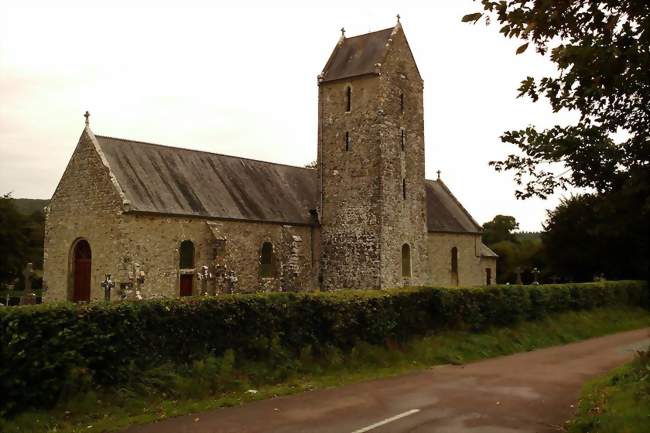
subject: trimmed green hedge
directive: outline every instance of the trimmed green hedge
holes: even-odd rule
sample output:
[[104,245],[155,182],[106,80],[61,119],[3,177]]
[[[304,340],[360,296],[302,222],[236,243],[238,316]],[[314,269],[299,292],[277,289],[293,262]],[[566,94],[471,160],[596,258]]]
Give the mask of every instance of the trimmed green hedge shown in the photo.
[[468,289],[421,288],[385,291],[346,291],[315,293],[278,293],[116,303],[92,303],[88,305],[50,304],[0,309],[0,394],[5,402],[0,409],[6,415],[28,408],[52,405],[64,395],[72,393],[79,382],[96,385],[113,385],[125,382],[141,368],[150,368],[165,362],[182,364],[209,354],[221,355],[228,349],[234,349],[240,359],[269,360],[277,350],[296,355],[307,345],[315,349],[332,346],[345,350],[362,341],[377,344],[391,340],[403,340],[444,328],[465,328],[476,330],[539,318],[548,313],[615,305],[650,306],[650,295],[646,282],[621,281],[617,282],[531,286],[496,286]]

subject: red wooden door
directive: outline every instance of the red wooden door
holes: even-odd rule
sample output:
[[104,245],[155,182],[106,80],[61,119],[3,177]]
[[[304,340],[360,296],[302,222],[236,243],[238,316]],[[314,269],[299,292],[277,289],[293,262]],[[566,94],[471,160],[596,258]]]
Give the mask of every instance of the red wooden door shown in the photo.
[[180,276],[180,296],[192,296],[193,282],[193,275],[191,274],[184,274]]
[[75,245],[74,258],[73,296],[73,301],[77,302],[90,301],[90,296],[91,272],[92,259],[90,247],[87,241],[81,240]]

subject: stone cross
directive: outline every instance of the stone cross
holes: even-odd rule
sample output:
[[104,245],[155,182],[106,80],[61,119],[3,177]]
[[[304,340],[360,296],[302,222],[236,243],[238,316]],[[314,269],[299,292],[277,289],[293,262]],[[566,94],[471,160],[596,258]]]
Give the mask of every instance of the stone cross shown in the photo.
[[89,120],[90,114],[87,110],[84,115],[85,119],[85,125],[88,126],[89,126]]
[[345,37],[345,28],[343,27],[342,26],[341,31],[342,37]]
[[538,280],[538,276],[541,272],[536,267],[534,268],[533,268],[531,272],[533,276],[533,280],[535,280],[531,283],[535,285],[539,284]]
[[133,268],[134,272],[135,286],[135,295],[136,299],[141,300],[142,298],[140,289],[143,284],[144,286],[145,278],[145,274],[141,267],[139,263],[134,263]]
[[441,174],[441,170],[437,170],[437,179],[440,180]]
[[207,287],[208,281],[213,279],[213,275],[209,271],[209,266],[203,265],[200,270],[197,274],[197,277],[200,283],[201,289],[200,295],[207,296],[208,294],[208,289]]
[[33,264],[31,263],[27,263],[22,273],[24,277],[24,293],[20,301],[20,305],[34,304],[36,300],[34,294],[32,290],[32,280],[34,275]]
[[397,21],[399,24],[400,22],[400,15],[398,14],[396,15]]
[[27,263],[26,266],[23,271],[24,281],[24,288],[25,292],[31,292],[32,290],[32,279],[34,275],[33,267],[33,263]]
[[109,303],[111,295],[111,290],[115,287],[115,283],[113,282],[111,278],[111,274],[109,273],[110,274],[105,274],[105,279],[101,284],[102,289],[103,287],[104,293],[104,300]]

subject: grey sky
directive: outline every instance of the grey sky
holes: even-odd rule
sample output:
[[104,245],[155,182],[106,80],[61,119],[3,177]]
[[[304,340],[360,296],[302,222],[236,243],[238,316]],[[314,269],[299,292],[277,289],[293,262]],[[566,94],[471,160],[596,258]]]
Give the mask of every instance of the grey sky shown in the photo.
[[497,138],[505,130],[529,125],[548,126],[571,119],[570,114],[554,115],[545,103],[515,98],[519,81],[527,75],[539,76],[552,71],[551,63],[531,51],[515,57],[518,41],[503,39],[495,26],[461,24],[462,15],[479,10],[471,0],[452,0],[383,2],[383,1],[328,2],[329,8],[299,7],[309,2],[274,2],[274,8],[265,8],[266,2],[237,2],[242,7],[223,7],[214,2],[148,2],[111,2],[111,8],[93,8],[90,2],[2,2],[0,8],[0,193],[12,191],[15,197],[49,198],[54,190],[83,128],[83,112],[89,109],[94,133],[304,166],[316,157],[317,77],[340,35],[339,29],[344,25],[349,36],[393,26],[398,12],[424,80],[426,173],[432,179],[439,168],[445,182],[481,224],[499,213],[514,215],[525,230],[540,230],[547,208],[553,208],[559,199],[516,201],[511,174],[497,174],[487,163],[515,151]]

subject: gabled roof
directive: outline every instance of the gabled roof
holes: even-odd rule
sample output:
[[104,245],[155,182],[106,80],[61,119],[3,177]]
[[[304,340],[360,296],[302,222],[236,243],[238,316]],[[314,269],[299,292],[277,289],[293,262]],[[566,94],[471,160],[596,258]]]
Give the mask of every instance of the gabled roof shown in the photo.
[[455,197],[442,181],[439,179],[435,181],[431,180],[425,180],[426,190],[427,226],[429,232],[468,233],[481,233],[481,227],[471,216]]
[[391,27],[386,29],[348,38],[342,38],[336,46],[333,51],[321,74],[321,82],[326,82],[363,75],[372,74],[377,74],[377,69],[376,64],[382,63],[386,55],[388,48],[388,42],[395,28]]
[[128,203],[128,211],[190,216],[298,224],[313,224],[309,210],[317,207],[317,178],[315,170],[211,153],[102,136],[95,136],[110,171],[119,185]]

